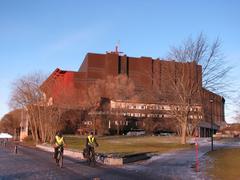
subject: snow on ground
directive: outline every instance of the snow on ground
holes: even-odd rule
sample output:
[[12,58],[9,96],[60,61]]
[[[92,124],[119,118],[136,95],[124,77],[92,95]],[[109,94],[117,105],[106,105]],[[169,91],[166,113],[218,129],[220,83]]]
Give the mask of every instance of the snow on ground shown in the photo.
[[[122,167],[123,168],[129,170],[129,171],[142,172],[149,174],[149,176],[160,177],[164,177],[167,179],[205,179],[212,179],[209,177],[207,177],[205,173],[206,171],[205,167],[206,163],[210,163],[210,159],[204,155],[211,150],[211,138],[199,138],[197,141],[199,149],[198,150],[198,161],[196,160],[196,149],[194,148],[190,150],[189,149],[181,150],[169,153],[165,153],[151,157],[149,160],[128,164]],[[232,140],[214,141],[214,149],[230,147],[240,147],[240,142],[237,138]],[[190,139],[188,143],[196,143],[195,139]],[[198,164],[198,165],[195,163],[198,162]],[[198,168],[195,167],[198,166]]]

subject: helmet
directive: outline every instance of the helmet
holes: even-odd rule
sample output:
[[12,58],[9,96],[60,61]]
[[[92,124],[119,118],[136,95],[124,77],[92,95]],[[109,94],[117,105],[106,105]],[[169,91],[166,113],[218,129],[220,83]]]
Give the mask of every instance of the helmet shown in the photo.
[[57,132],[57,136],[62,137],[62,133],[63,132],[59,131]]

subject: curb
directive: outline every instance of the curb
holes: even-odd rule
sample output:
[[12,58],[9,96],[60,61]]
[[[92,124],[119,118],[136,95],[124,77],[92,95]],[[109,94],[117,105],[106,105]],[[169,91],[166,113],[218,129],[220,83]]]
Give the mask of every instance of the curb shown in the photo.
[[136,161],[149,159],[151,156],[150,157],[149,153],[140,153],[136,154],[128,155],[124,157],[123,158],[123,163],[129,163],[136,162]]
[[[80,152],[75,150],[65,149],[64,150],[64,155],[72,158],[83,159],[84,159],[83,155],[84,154]],[[51,152],[55,152],[54,151],[53,147],[45,145],[38,145],[40,144],[36,145],[36,147],[45,151]]]
[[[96,160],[98,163],[112,166],[125,165],[123,164],[135,162],[137,161],[149,159],[150,157],[149,153],[136,153],[138,154],[127,155],[121,158],[117,157],[110,157],[103,155],[97,155]],[[68,157],[84,160],[85,159],[82,152],[81,152],[74,150],[69,149],[65,149],[64,151],[64,155]],[[36,147],[45,151],[52,152],[54,151],[52,147],[51,146],[43,145],[36,145]]]

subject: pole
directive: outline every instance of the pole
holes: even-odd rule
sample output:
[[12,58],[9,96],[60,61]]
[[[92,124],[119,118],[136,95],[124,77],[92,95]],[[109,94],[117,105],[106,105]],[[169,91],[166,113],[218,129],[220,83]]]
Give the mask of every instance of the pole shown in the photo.
[[[196,156],[196,172],[199,172],[199,165],[198,152],[198,147],[199,149],[198,144],[198,133],[199,132],[195,131],[195,142]],[[197,127],[196,129],[198,129]]]
[[213,151],[213,123],[212,112],[212,108],[213,100],[212,99],[210,100],[211,106],[211,151]]
[[18,152],[18,148],[16,144],[14,151],[16,155]]

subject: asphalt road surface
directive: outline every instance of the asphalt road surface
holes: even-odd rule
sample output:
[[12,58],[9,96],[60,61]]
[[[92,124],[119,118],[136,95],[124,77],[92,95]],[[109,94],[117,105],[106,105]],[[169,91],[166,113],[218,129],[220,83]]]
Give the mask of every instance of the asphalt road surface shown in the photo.
[[7,180],[22,179],[27,180],[38,179],[45,180],[50,179],[63,180],[75,180],[73,179],[86,180],[84,179],[90,180],[94,179],[99,180],[122,180],[157,179],[163,179],[160,177],[152,177],[143,173],[138,173],[134,170],[130,170],[124,169],[120,167],[111,167],[99,164],[94,167],[89,166],[86,161],[82,160],[78,160],[65,157],[64,162],[63,168],[60,168],[56,165],[51,153],[46,152],[33,148],[29,148],[21,146],[18,147],[18,152],[16,155],[14,152],[14,147],[7,144],[7,147],[0,146],[0,180]]
[[[38,179],[45,180],[49,179],[64,180],[72,180],[76,179],[83,180],[87,179],[88,180],[160,180],[162,179],[167,180],[210,179],[212,179],[206,176],[204,168],[206,167],[206,162],[200,163],[198,172],[194,166],[196,163],[196,153],[194,148],[192,149],[184,150],[168,153],[153,157],[149,160],[123,165],[125,166],[114,167],[98,164],[94,167],[90,167],[85,160],[79,160],[66,157],[64,159],[64,164],[63,168],[59,168],[52,157],[52,153],[42,151],[38,149],[20,146],[17,154],[14,154],[14,147],[8,144],[7,147],[0,145],[0,180],[11,180],[17,179],[32,180]],[[214,149],[230,147],[240,147],[240,138],[231,142],[214,142]],[[210,141],[203,140],[199,144],[199,160],[207,152],[211,150]]]

